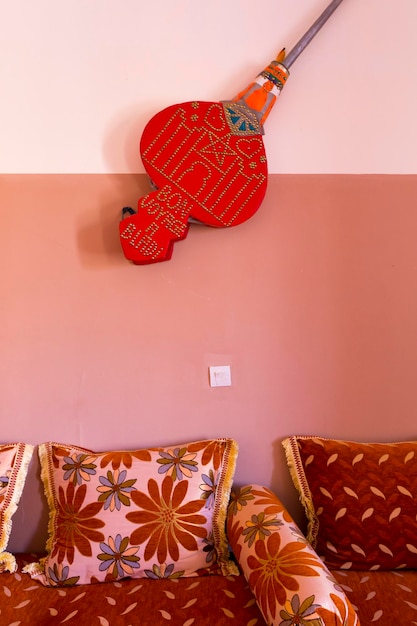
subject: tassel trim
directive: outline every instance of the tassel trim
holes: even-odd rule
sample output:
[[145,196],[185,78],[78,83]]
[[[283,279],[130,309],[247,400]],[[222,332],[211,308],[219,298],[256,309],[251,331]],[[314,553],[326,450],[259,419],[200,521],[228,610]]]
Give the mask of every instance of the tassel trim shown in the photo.
[[34,562],[28,564],[22,568],[22,572],[30,575],[32,578],[40,576],[44,574],[44,569],[39,562]]
[[213,531],[218,549],[217,556],[219,565],[222,575],[226,576],[233,575],[239,575],[239,571],[237,566],[230,558],[229,546],[226,533],[226,522],[227,512],[233,481],[238,453],[239,448],[237,442],[231,439],[225,441],[227,447],[225,451],[223,460],[224,472],[220,477],[218,487],[221,491],[219,500],[213,521]]
[[15,453],[10,474],[9,484],[2,507],[1,514],[0,539],[0,567],[3,562],[6,563],[5,567],[8,568],[14,558],[10,553],[4,552],[7,546],[11,531],[12,525],[12,517],[16,510],[22,494],[29,466],[33,453],[34,447],[28,444],[22,443],[12,444],[11,448],[15,448]]
[[308,523],[307,532],[307,539],[314,549],[316,547],[319,528],[319,521],[315,509],[312,496],[304,470],[302,461],[300,455],[297,441],[298,437],[292,436],[283,440],[282,443],[285,453],[288,467],[292,480],[298,492],[300,501],[304,508]]
[[2,552],[0,555],[0,573],[3,573],[7,571],[14,574],[17,570],[17,565],[15,557],[11,553],[7,552]]
[[56,500],[56,496],[50,471],[53,465],[52,458],[51,444],[49,443],[43,443],[38,446],[38,453],[40,461],[41,471],[41,479],[43,484],[45,496],[46,497],[49,511],[48,530],[48,537],[46,543],[46,556],[42,557],[38,562],[29,565],[30,571],[26,571],[32,576],[37,576],[45,574],[45,564],[48,557],[52,552],[56,530],[56,519],[57,513]]

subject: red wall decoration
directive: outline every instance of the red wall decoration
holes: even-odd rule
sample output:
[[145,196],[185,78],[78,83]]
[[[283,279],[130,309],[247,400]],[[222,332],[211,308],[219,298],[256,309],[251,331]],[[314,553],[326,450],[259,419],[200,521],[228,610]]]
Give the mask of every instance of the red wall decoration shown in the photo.
[[267,161],[262,138],[264,122],[288,76],[288,70],[276,60],[272,62],[248,88],[233,100],[219,103],[194,101],[168,107],[153,117],[145,128],[140,143],[140,153],[147,173],[156,189],[139,200],[137,214],[125,209],[129,215],[120,222],[120,238],[125,257],[138,265],[171,259],[174,243],[187,237],[190,217],[212,227],[228,227],[238,225],[250,218],[258,209],[265,195],[267,184]]
[[342,1],[333,0],[287,56],[284,50],[263,70],[251,84],[231,101],[217,102],[188,102],[166,108],[154,116],[145,127],[140,143],[140,152],[145,169],[155,190],[139,199],[137,213],[128,207],[123,210],[123,218],[120,224],[120,239],[124,255],[136,264],[146,264],[171,259],[174,243],[186,237],[191,219],[213,227],[231,227],[248,220],[260,207],[266,191],[268,174],[267,161],[262,138],[263,125],[288,77],[290,66]]

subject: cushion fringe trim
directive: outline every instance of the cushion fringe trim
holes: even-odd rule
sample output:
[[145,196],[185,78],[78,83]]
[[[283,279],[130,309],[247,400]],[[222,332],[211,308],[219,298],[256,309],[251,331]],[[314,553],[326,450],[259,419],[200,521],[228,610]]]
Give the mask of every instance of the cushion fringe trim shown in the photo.
[[5,551],[10,536],[12,525],[12,517],[16,510],[22,494],[29,466],[34,450],[34,446],[22,442],[11,445],[16,447],[15,457],[10,477],[8,490],[4,504],[4,508],[1,512],[2,524],[0,539],[0,571],[6,570],[12,573],[16,571],[17,567],[15,557],[10,553]]
[[304,508],[308,522],[307,533],[307,539],[314,549],[316,547],[319,528],[319,520],[316,513],[312,497],[304,471],[303,465],[298,446],[298,441],[301,437],[291,436],[283,440],[282,443],[285,453],[288,467],[292,480],[298,492],[300,501]]

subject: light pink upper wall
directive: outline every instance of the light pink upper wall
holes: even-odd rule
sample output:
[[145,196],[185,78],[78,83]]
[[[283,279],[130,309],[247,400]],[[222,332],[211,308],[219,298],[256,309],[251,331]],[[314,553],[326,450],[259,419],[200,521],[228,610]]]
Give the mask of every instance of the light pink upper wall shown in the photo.
[[[191,100],[222,100],[234,97],[271,61],[282,47],[291,48],[330,2],[325,0],[212,0],[203,3],[192,0],[125,0],[121,2],[97,0],[74,0],[63,2],[44,0],[12,2],[2,1],[2,45],[5,52],[0,58],[0,70],[2,94],[0,125],[0,173],[122,173],[144,172],[137,151],[138,138],[150,117],[168,105]],[[345,0],[291,69],[291,77],[266,125],[265,141],[271,173],[415,173],[417,169],[417,127],[415,111],[417,84],[415,79],[417,0]]]
[[[144,176],[0,176],[0,250],[2,303],[0,307],[0,416],[3,442],[21,440],[36,444],[47,439],[101,449],[177,443],[212,436],[233,436],[240,445],[236,482],[256,481],[271,486],[294,510],[296,498],[286,472],[280,441],[291,432],[366,440],[415,438],[417,339],[417,249],[415,245],[417,176],[272,176],[264,204],[253,218],[237,228],[218,230],[193,225],[186,240],[176,244],[171,262],[135,267],[123,259],[118,240],[119,209],[126,204],[134,205],[148,188]],[[30,485],[15,516],[12,548],[38,547],[45,527],[33,465]],[[231,364],[233,385],[229,388],[209,388],[208,366]]]

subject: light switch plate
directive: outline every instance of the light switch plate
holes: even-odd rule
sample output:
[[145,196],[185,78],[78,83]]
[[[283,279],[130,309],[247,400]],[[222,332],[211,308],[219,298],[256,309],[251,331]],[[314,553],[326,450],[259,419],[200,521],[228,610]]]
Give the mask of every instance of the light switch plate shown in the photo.
[[209,366],[210,382],[210,386],[212,387],[231,386],[231,370],[230,365],[225,365],[221,366]]

